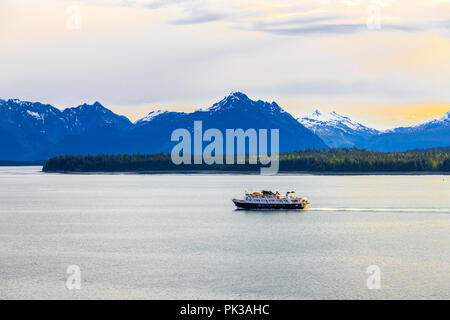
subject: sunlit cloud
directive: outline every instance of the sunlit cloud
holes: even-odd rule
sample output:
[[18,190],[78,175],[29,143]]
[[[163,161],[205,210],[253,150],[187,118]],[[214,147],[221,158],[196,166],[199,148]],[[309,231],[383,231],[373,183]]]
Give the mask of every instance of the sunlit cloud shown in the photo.
[[[6,0],[0,2],[0,71],[0,98],[16,98],[46,102],[62,107],[99,100],[104,104],[133,117],[144,114],[154,108],[186,111],[209,106],[229,91],[240,90],[255,98],[287,102],[283,107],[292,112],[334,108],[347,114],[386,122],[419,121],[422,113],[417,112],[419,107],[438,105],[442,108],[450,101],[450,65],[448,61],[450,54],[450,1],[382,0],[380,5],[379,28],[369,28],[370,6],[378,3],[368,0],[286,0],[282,1],[268,0],[141,0]],[[67,6],[79,5],[81,12],[81,29],[67,30]],[[385,106],[402,111],[389,113]]]
[[[207,1],[203,0],[104,0],[102,1],[89,1],[90,4],[97,4],[115,6],[134,6],[149,9],[157,9],[168,8],[173,10],[169,23],[188,24],[222,21],[228,22],[230,27],[236,29],[247,29],[259,32],[267,32],[280,35],[291,34],[303,35],[310,33],[328,33],[335,34],[368,31],[366,24],[374,8],[379,17],[383,31],[401,31],[410,32],[418,30],[432,29],[436,30],[448,28],[448,22],[445,18],[450,9],[450,2],[446,0],[438,0],[429,2],[418,0],[407,1],[403,0],[319,0],[315,1],[307,0],[288,0],[281,2],[277,0],[226,0]],[[299,19],[292,19],[299,16],[309,18]],[[442,17],[440,21],[433,21],[438,17]]]

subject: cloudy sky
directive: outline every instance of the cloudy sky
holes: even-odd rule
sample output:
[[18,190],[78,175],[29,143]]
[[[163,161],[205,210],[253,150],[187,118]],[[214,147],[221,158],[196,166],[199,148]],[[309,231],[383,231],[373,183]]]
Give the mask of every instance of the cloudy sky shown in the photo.
[[181,0],[0,0],[0,99],[15,98],[49,103],[61,108],[99,101],[109,108],[134,120],[156,109],[187,111],[210,106],[232,91],[243,91],[252,98],[274,101],[296,116],[311,113],[316,109],[339,112],[379,128],[385,128],[417,123],[442,115],[450,109],[450,0]]

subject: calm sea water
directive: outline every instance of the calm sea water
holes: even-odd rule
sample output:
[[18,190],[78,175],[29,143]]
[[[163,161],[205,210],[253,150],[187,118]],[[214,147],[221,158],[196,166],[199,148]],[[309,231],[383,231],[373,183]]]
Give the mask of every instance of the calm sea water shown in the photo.
[[[43,174],[38,167],[0,168],[0,299],[46,298],[57,299],[293,299],[450,299],[450,176],[326,176],[290,175],[271,177],[248,175],[76,175]],[[310,198],[313,207],[305,212],[236,211],[230,199],[241,196],[245,189],[270,189],[282,192],[293,190]],[[78,265],[81,270],[81,289],[69,291],[66,287],[68,265]],[[370,275],[365,272],[371,264],[381,269],[381,290],[369,290],[365,282]]]

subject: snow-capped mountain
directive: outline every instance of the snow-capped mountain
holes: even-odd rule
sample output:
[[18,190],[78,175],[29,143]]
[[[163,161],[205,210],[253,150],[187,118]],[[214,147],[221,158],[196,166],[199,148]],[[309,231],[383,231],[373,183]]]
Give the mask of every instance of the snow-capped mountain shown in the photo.
[[147,124],[157,118],[163,115],[165,115],[171,113],[167,110],[155,110],[157,111],[152,111],[146,116],[140,119],[135,122],[135,125],[143,125]]
[[445,121],[449,121],[450,119],[450,111],[448,111],[443,117],[438,120]]
[[[248,108],[248,111],[252,111],[253,107],[256,112],[263,110],[267,113],[274,115],[278,112],[282,114],[286,112],[274,102],[271,103],[262,101],[263,100],[254,101],[250,99],[244,94],[240,92],[232,92],[227,96],[207,109],[199,109],[190,114],[203,115],[209,114],[210,115],[223,113],[227,113],[234,110],[238,110],[242,112],[244,108]],[[135,122],[136,125],[144,125],[156,119],[161,119],[173,116],[189,115],[189,113],[175,112],[170,112],[167,110],[156,110],[150,112],[148,115],[140,119]]]
[[345,147],[363,147],[367,140],[373,136],[379,134],[378,130],[370,128],[345,116],[339,114],[335,112],[327,113],[316,110],[312,115],[298,119],[299,122],[323,139],[327,145],[334,148]]
[[19,136],[38,135],[45,135],[48,139],[53,141],[63,134],[66,123],[65,122],[61,115],[61,111],[49,105],[17,100],[19,99],[11,99],[6,101],[4,100],[0,101],[0,127],[8,132],[15,133]]
[[117,115],[105,108],[98,101],[92,105],[85,104],[74,108],[68,108],[62,111],[50,105],[33,102],[23,101],[16,99],[0,100],[0,140],[2,147],[0,150],[0,159],[8,159],[27,160],[44,159],[54,148],[55,144],[63,140],[70,135],[76,135],[87,132],[91,132],[108,128],[114,128],[120,130],[124,130],[132,126],[131,122],[125,117]]
[[[262,110],[267,113],[274,115],[278,113],[286,113],[276,102],[265,102],[261,100],[256,101],[252,100],[246,95],[240,92],[232,92],[227,96],[220,101],[214,104],[205,111],[210,112],[226,112],[226,111],[238,108],[241,112],[243,108],[248,108],[248,111],[252,111],[252,107],[257,112]],[[202,109],[198,111],[203,111]]]
[[402,127],[389,130],[383,132],[366,126],[336,112],[326,113],[322,113],[317,110],[310,116],[298,119],[298,121],[322,138],[329,147],[355,147],[363,149],[382,151],[403,151],[415,149],[424,149],[434,147],[450,146],[450,112],[447,112],[443,117],[418,125],[407,127]]
[[210,128],[217,128],[225,135],[225,129],[280,129],[280,151],[291,151],[309,148],[327,148],[326,144],[317,136],[298,122],[274,102],[254,101],[241,92],[233,92],[206,110],[198,110],[191,113],[173,112],[161,110],[153,111],[133,124],[125,117],[115,114],[97,102],[91,105],[85,104],[62,111],[49,105],[13,100],[0,100],[0,143],[5,147],[0,150],[0,159],[11,160],[27,160],[44,159],[50,156],[68,154],[134,153],[170,152],[175,142],[171,141],[171,133],[177,128],[185,128],[193,132],[194,121],[203,121],[203,132]]
[[[136,122],[137,128],[127,134],[133,137],[129,139],[136,148],[132,151],[137,151],[141,146],[146,145],[146,152],[170,152],[174,143],[170,141],[171,132],[178,128],[187,128],[192,134],[194,121],[202,121],[204,131],[210,128],[215,128],[220,130],[225,138],[225,129],[235,129],[240,128],[246,130],[250,128],[261,129],[280,129],[280,151],[291,151],[309,148],[326,148],[325,143],[317,136],[295,120],[291,115],[283,110],[277,103],[251,100],[246,94],[239,92],[233,92],[207,109],[200,109],[190,113],[156,111],[151,113],[146,117]],[[150,141],[144,137],[154,137]]]
[[401,127],[386,131],[386,133],[414,133],[428,130],[432,130],[438,128],[446,127],[450,126],[450,111],[443,116],[443,117],[426,122],[422,124],[417,125],[408,127]]
[[68,133],[74,135],[106,128],[115,128],[121,130],[125,130],[131,128],[132,124],[129,119],[123,116],[119,116],[103,106],[98,101],[91,105],[84,104],[77,107],[65,109],[62,113],[67,125],[66,126]]
[[311,116],[296,120],[275,102],[256,101],[241,92],[233,92],[208,108],[197,110],[191,113],[175,112],[160,110],[151,112],[146,116],[133,124],[126,117],[115,114],[97,102],[91,105],[85,104],[62,111],[50,105],[37,102],[28,102],[15,99],[0,100],[0,160],[41,160],[55,155],[74,154],[125,153],[145,153],[170,152],[175,142],[171,141],[171,134],[175,129],[184,128],[193,133],[193,121],[202,121],[203,132],[210,128],[219,129],[225,137],[225,129],[280,129],[280,152],[296,151],[309,148],[352,147],[384,151],[397,151],[444,146],[450,146],[450,111],[441,118],[416,126],[399,128],[384,132],[380,132],[335,112],[329,113],[314,112]]
[[0,100],[0,158],[8,160],[28,160],[43,159],[42,156],[46,153],[50,146],[64,135],[65,131],[65,123],[64,119],[60,119],[61,111],[49,105],[22,101],[16,99]]
[[387,131],[373,137],[367,145],[368,149],[383,151],[400,151],[416,149],[424,149],[434,147],[441,147],[450,146],[450,110],[443,117],[426,122],[422,124],[408,127],[402,127],[390,130]]
[[147,122],[151,121],[156,117],[160,115],[169,112],[166,110],[156,110],[158,111],[153,111],[149,113],[146,117],[143,118],[136,122]]

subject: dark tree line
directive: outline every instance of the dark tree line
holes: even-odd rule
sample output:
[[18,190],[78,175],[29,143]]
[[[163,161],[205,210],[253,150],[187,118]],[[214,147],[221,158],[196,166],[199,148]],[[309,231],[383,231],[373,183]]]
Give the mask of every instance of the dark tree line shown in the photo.
[[450,172],[449,162],[450,156],[450,150],[444,151],[430,151],[422,150],[403,152],[379,152],[354,149],[331,149],[324,151],[310,150],[285,154],[280,157],[280,171],[302,171],[325,172],[436,172]]
[[[280,172],[413,172],[450,172],[450,147],[424,150],[418,150],[403,152],[381,152],[351,149],[307,150],[280,154]],[[256,171],[260,169],[261,165],[246,164],[242,165],[208,165],[204,164],[200,165],[188,164],[174,165],[169,154],[158,154],[107,155],[85,156],[63,156],[47,159],[43,170],[48,172],[162,172],[207,170],[212,171]]]

